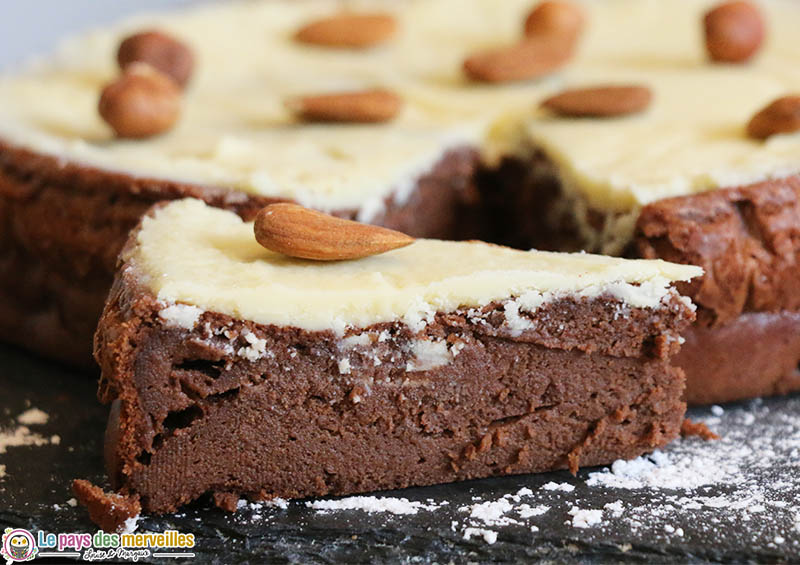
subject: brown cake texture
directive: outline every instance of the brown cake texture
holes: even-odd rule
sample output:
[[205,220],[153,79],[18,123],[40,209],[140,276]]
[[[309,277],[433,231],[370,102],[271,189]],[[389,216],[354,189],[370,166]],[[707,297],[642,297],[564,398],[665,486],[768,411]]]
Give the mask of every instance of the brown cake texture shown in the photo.
[[[233,211],[249,220],[263,207],[278,200],[222,188],[135,177],[70,163],[5,144],[0,142],[0,338],[48,356],[80,366],[95,367],[91,354],[92,338],[113,278],[118,255],[128,236],[146,210],[156,202],[189,197],[201,199],[210,205]],[[374,220],[379,224],[419,237],[458,239],[478,237],[476,209],[478,196],[472,176],[478,161],[475,150],[465,148],[449,151],[429,171],[418,178],[411,196],[400,206],[388,200],[385,212]],[[341,210],[334,215],[354,219],[355,210]]]
[[[800,390],[798,303],[800,280],[800,177],[789,178],[664,200],[644,207],[638,219],[634,242],[625,253],[629,257],[656,258],[704,267],[706,274],[702,279],[679,288],[698,305],[698,322],[686,333],[687,342],[676,362],[687,372],[687,399],[690,404],[715,403]],[[148,207],[159,201],[191,196],[251,219],[260,208],[274,200],[234,191],[132,177],[75,165],[60,166],[55,159],[0,145],[0,230],[0,289],[6,298],[0,306],[0,336],[41,353],[87,367],[91,365],[90,342],[113,276],[116,258],[128,234]],[[411,198],[403,205],[390,205],[376,223],[417,236],[453,239],[479,238],[519,247],[573,251],[586,247],[568,215],[559,212],[559,182],[550,176],[538,174],[539,163],[507,159],[497,169],[480,168],[476,151],[464,149],[447,153],[429,173],[420,177]],[[336,215],[353,218],[354,212],[342,211]]]
[[[800,391],[800,199],[800,174],[740,187],[724,188],[708,192],[660,200],[641,208],[632,242],[621,252],[625,257],[656,259],[701,266],[706,275],[687,283],[678,283],[677,287],[698,306],[697,320],[685,334],[686,341],[675,361],[685,370],[687,379],[686,398],[689,404],[718,403]],[[597,251],[578,229],[553,165],[540,153],[525,161],[518,158],[504,159],[497,170],[479,172],[482,200],[494,239],[506,245],[563,251],[586,249]],[[601,232],[607,216],[590,209],[587,214],[594,230]]]
[[[203,312],[192,329],[166,325],[158,313],[165,307],[141,281],[142,274],[133,263],[122,265],[100,321],[95,346],[102,373],[99,398],[112,405],[105,445],[107,470],[113,486],[123,494],[139,496],[145,512],[167,512],[209,493],[218,505],[230,509],[240,497],[262,499],[347,494],[492,476],[595,465],[638,456],[672,440],[680,433],[685,408],[683,372],[669,361],[679,347],[679,336],[695,316],[690,305],[674,293],[657,309],[629,307],[612,296],[560,298],[528,314],[533,325],[514,337],[504,329],[505,314],[500,302],[481,307],[481,324],[468,309],[437,313],[420,336],[399,320],[356,330],[385,333],[392,337],[352,356],[346,375],[336,363],[341,337],[330,331],[307,331],[296,327],[259,324],[214,312]],[[409,371],[409,340],[423,338],[459,343],[460,352],[451,363],[421,371]],[[252,357],[235,353],[262,339],[262,354]]]
[[75,479],[72,488],[77,500],[86,507],[93,522],[106,532],[120,532],[126,529],[126,523],[135,522],[142,510],[137,496],[123,496],[119,494],[107,492],[83,479]]
[[[583,35],[569,61],[556,61],[539,80],[475,85],[476,77],[455,68],[449,49],[429,53],[430,73],[398,73],[392,113],[363,136],[363,148],[336,142],[305,115],[287,110],[270,121],[234,97],[260,89],[258,96],[287,103],[308,85],[303,101],[332,95],[317,88],[341,87],[340,56],[358,61],[355,84],[369,75],[367,94],[381,87],[384,69],[422,56],[405,50],[443,41],[464,50],[464,61],[492,60],[515,76],[526,69],[525,61],[503,60],[503,55],[524,53],[538,42],[513,43],[500,22],[458,22],[466,27],[446,40],[423,25],[399,24],[406,14],[402,8],[391,21],[403,32],[375,50],[342,51],[335,41],[309,48],[266,12],[273,9],[298,14],[298,24],[316,21],[301,3],[265,4],[257,15],[236,6],[162,17],[165,27],[174,26],[184,48],[196,54],[195,77],[181,77],[183,104],[215,101],[217,82],[202,79],[236,66],[237,57],[216,57],[216,46],[192,36],[217,21],[259,22],[258,37],[299,62],[288,80],[271,59],[244,64],[231,93],[230,112],[176,124],[212,138],[200,152],[180,134],[171,146],[169,132],[152,141],[120,139],[96,115],[101,86],[119,78],[120,69],[79,53],[76,72],[48,69],[34,89],[43,97],[52,90],[67,96],[80,90],[80,128],[69,121],[70,111],[56,112],[62,121],[27,107],[27,78],[21,95],[11,88],[8,98],[20,106],[22,126],[0,137],[0,338],[49,356],[87,367],[91,366],[91,338],[113,279],[116,258],[129,232],[153,203],[192,196],[250,219],[263,206],[279,198],[260,195],[274,189],[250,183],[246,193],[234,181],[202,184],[165,179],[180,178],[183,155],[215,167],[223,141],[241,136],[250,149],[268,156],[283,144],[281,136],[307,130],[314,143],[341,158],[357,153],[354,166],[369,167],[372,147],[397,138],[404,149],[461,125],[492,124],[491,132],[466,136],[457,149],[442,141],[440,156],[412,178],[408,199],[395,185],[410,180],[390,166],[376,165],[376,194],[386,195],[383,209],[368,221],[417,236],[451,239],[475,238],[524,249],[602,251],[626,257],[657,258],[705,267],[706,277],[680,288],[699,306],[697,320],[677,361],[686,371],[689,403],[720,402],[800,390],[797,314],[800,309],[798,247],[800,178],[779,152],[770,152],[771,141],[747,140],[746,127],[761,80],[793,83],[779,72],[793,58],[791,35],[776,26],[761,54],[748,64],[728,69],[745,91],[753,83],[753,99],[745,97],[741,115],[697,142],[700,146],[723,139],[734,145],[749,141],[748,151],[777,163],[774,170],[739,170],[736,158],[674,170],[686,183],[696,168],[732,173],[712,180],[711,192],[618,204],[607,192],[596,207],[562,184],[571,160],[587,158],[549,145],[551,133],[509,135],[490,159],[483,139],[508,126],[499,114],[532,108],[552,95],[551,73],[561,82],[582,82],[587,61],[581,50],[598,54],[601,67],[617,76],[635,75],[659,112],[676,112],[666,102],[685,94],[662,61],[670,60],[700,85],[719,88],[717,66],[708,63],[704,44],[688,33],[699,28],[703,11],[694,2],[651,5],[624,22],[614,14],[632,12],[623,5],[587,7],[586,25],[604,32]],[[628,53],[631,47],[603,29],[611,22],[632,32],[665,33],[652,23],[663,19],[679,23],[633,66],[613,54]],[[575,118],[539,112],[519,118],[520,129],[575,122],[621,129],[648,116],[646,104],[633,116]],[[616,219],[630,212],[632,229],[619,248],[609,251],[599,242]],[[112,29],[100,41],[109,61],[131,30]],[[312,166],[300,151],[275,168],[301,172]],[[138,176],[130,170],[149,170],[151,160],[162,164],[163,151],[171,158],[162,176]],[[796,17],[795,12],[764,2],[764,12],[774,19]],[[227,39],[225,50],[250,56],[245,41]],[[501,17],[526,16],[533,6],[521,1]],[[728,178],[769,178],[747,186],[729,186]],[[355,219],[364,208],[334,209],[336,215]],[[492,2],[475,2],[475,10],[497,11]],[[471,53],[476,44],[495,45],[499,50]],[[629,146],[631,162],[648,156]],[[261,146],[261,135],[279,133]],[[602,129],[595,150],[603,154],[602,133]],[[69,99],[51,102],[69,109]],[[54,144],[37,144],[40,134]],[[407,31],[415,45],[403,43]],[[522,34],[524,17],[514,29]],[[86,163],[105,162],[106,169]],[[220,36],[230,29],[220,23]],[[677,122],[689,111],[674,114]]]

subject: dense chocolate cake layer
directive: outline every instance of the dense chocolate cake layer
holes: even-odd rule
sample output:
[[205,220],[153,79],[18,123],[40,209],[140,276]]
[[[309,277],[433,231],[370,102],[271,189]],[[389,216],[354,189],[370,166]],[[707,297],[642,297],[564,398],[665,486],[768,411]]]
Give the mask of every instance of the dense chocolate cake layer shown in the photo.
[[[621,301],[609,298],[573,298],[547,303],[530,316],[540,324],[513,337],[502,332],[503,308],[493,303],[481,309],[487,324],[475,324],[467,311],[437,314],[419,336],[399,322],[364,329],[389,335],[377,365],[370,354],[354,355],[345,373],[337,362],[343,339],[331,332],[256,324],[205,311],[191,330],[165,325],[160,313],[166,306],[139,284],[137,271],[128,265],[116,280],[98,328],[95,353],[103,369],[100,400],[112,403],[106,447],[107,468],[115,486],[124,493],[139,495],[145,511],[166,512],[210,492],[222,507],[241,496],[263,498],[352,493],[516,473],[599,464],[637,456],[678,436],[683,416],[683,372],[669,363],[678,346],[677,336],[695,316],[684,300],[672,294],[659,309],[630,309],[630,316],[619,316]],[[428,338],[459,344],[459,354],[449,363],[426,370],[409,370],[408,340]],[[248,355],[249,348],[258,343],[258,355]]]
[[800,175],[789,178],[660,201],[644,207],[637,223],[636,248],[640,256],[703,266],[706,275],[689,283],[678,283],[678,287],[698,305],[698,320],[686,337],[687,341],[676,361],[687,373],[687,401],[693,404],[716,403],[791,392],[800,390],[800,259]]
[[[44,354],[79,365],[91,366],[91,339],[113,278],[117,256],[130,231],[152,203],[191,196],[201,199],[210,205],[234,211],[247,220],[273,199],[224,189],[143,178],[67,163],[0,143],[0,322],[0,338]],[[420,237],[456,238],[480,236],[476,215],[476,192],[471,181],[478,156],[469,148],[448,152],[433,169],[419,178],[408,199],[401,204],[388,201],[382,214],[374,219],[381,224]],[[355,211],[340,211],[336,215],[355,218]]]
[[[697,304],[697,321],[688,333],[687,342],[675,362],[687,372],[687,401],[691,404],[704,404],[800,391],[796,368],[800,355],[800,329],[793,323],[800,309],[800,175],[765,182],[661,200],[644,207],[637,217],[632,241],[622,252],[631,259],[641,257],[702,266],[706,274],[688,283],[677,283],[677,288]],[[480,188],[493,239],[508,245],[558,250],[595,249],[610,218],[590,208],[578,219],[575,214],[584,207],[573,204],[563,191],[556,169],[540,152],[528,159],[505,158],[496,171],[481,170]],[[513,222],[502,222],[503,217],[513,218]]]
[[[608,255],[658,257],[704,266],[709,276],[684,288],[699,305],[699,323],[722,328],[749,312],[792,312],[800,309],[796,260],[800,207],[797,203],[797,136],[790,133],[763,142],[746,136],[746,120],[776,97],[797,90],[797,6],[770,0],[760,4],[769,38],[749,65],[710,65],[700,24],[708,5],[693,0],[643,4],[635,0],[582,4],[587,26],[569,61],[549,78],[479,86],[462,73],[463,61],[489,47],[515,44],[532,7],[530,0],[509,0],[500,11],[491,0],[473,0],[466,10],[457,0],[433,0],[420,3],[372,6],[393,20],[397,33],[378,49],[350,52],[296,42],[296,31],[340,8],[335,2],[236,2],[147,16],[135,23],[112,25],[78,38],[40,64],[0,78],[0,338],[58,358],[88,365],[89,339],[111,281],[115,259],[127,233],[151,203],[190,195],[250,218],[261,205],[279,198],[431,238],[477,238],[522,248],[599,251]],[[182,117],[164,134],[135,141],[118,137],[97,113],[98,93],[121,73],[113,57],[121,42],[142,25],[158,29],[184,44],[198,62],[181,95]],[[336,93],[346,86],[355,90],[384,88],[404,104],[391,121],[380,124],[320,124],[307,121],[290,102],[298,96]],[[565,86],[595,83],[635,83],[653,93],[649,107],[626,117],[573,119],[537,106]],[[746,377],[733,364],[720,372],[736,382]],[[783,390],[772,381],[755,393]],[[766,344],[749,342],[754,357]],[[452,33],[441,36],[442,21]],[[730,188],[784,176],[748,187]],[[473,174],[479,160],[485,172]],[[253,52],[253,41],[265,47]]]
[[683,368],[687,376],[686,401],[691,404],[706,404],[733,401],[762,396],[784,394],[800,390],[800,312],[783,312],[774,313],[762,312],[744,313],[728,324],[718,327],[709,327],[699,324],[693,325],[685,334],[686,341],[673,362]]

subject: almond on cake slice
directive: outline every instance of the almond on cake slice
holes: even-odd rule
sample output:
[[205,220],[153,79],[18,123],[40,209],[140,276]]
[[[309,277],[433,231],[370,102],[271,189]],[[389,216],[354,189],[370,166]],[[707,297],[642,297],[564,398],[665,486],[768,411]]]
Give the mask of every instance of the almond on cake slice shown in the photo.
[[331,261],[361,258],[379,254],[412,244],[416,239],[398,231],[335,217],[291,203],[276,203],[265,207],[258,214],[254,223],[255,239],[265,248],[292,257],[322,261]]
[[763,19],[759,10],[753,3],[743,0],[736,0],[720,4],[705,14],[703,22],[705,33],[707,50],[712,60],[718,62],[739,63],[748,61],[760,48],[765,36],[765,28]]
[[168,76],[146,63],[134,63],[129,65],[121,76],[103,89],[98,105],[98,112],[120,138],[147,138],[164,132],[173,127],[179,116],[181,104],[181,93],[177,83]]
[[764,140],[776,134],[792,133],[800,130],[800,95],[791,95],[778,98],[753,116],[747,126],[747,132],[750,137],[757,139]]
[[473,54],[464,61],[463,67],[466,74],[472,79],[478,81],[496,83],[534,79],[549,74],[562,67],[572,57],[574,42],[566,36],[556,35],[550,36],[527,38],[515,44]]
[[575,3],[563,0],[544,0],[535,6],[528,15],[525,21],[524,28],[525,35],[529,37],[558,34],[562,34],[574,40],[578,38],[584,27],[585,17],[582,8]]
[[317,20],[305,25],[296,32],[295,39],[300,42],[331,47],[356,48],[367,48],[385,42],[394,34],[397,28],[397,23],[393,15],[381,13],[361,14],[347,13],[337,15]]
[[609,117],[625,115],[643,111],[648,107],[652,99],[652,93],[648,87],[636,85],[607,85],[600,86],[565,90],[542,101],[541,106],[563,116],[576,117]]
[[146,63],[163,73],[169,76],[181,87],[185,87],[191,77],[194,66],[194,56],[191,49],[187,45],[175,38],[163,32],[155,30],[150,30],[134,34],[124,39],[118,47],[117,60],[120,68],[124,70],[133,63]]
[[287,106],[300,118],[307,121],[332,122],[374,123],[389,121],[396,117],[402,108],[403,102],[402,98],[396,94],[386,89],[371,89],[369,90],[304,96],[287,100]]

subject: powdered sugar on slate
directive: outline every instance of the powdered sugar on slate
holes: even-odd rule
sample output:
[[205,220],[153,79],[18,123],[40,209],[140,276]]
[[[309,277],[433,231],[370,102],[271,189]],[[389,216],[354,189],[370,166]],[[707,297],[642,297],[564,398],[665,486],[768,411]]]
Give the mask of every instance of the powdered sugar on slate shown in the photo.
[[247,503],[255,518],[269,517],[300,506],[312,512],[304,519],[357,519],[358,514],[374,516],[371,520],[413,520],[418,524],[446,523],[457,538],[475,543],[502,543],[505,536],[553,536],[554,524],[565,524],[576,540],[600,540],[626,547],[632,540],[662,546],[674,540],[704,548],[711,538],[731,545],[800,556],[800,410],[800,396],[781,401],[781,411],[770,412],[769,403],[754,401],[744,405],[696,409],[689,415],[696,421],[702,421],[723,438],[708,442],[695,437],[681,439],[663,449],[631,461],[618,461],[606,468],[582,471],[574,479],[565,474],[535,475],[504,478],[499,484],[517,484],[513,490],[497,491],[497,483],[477,482],[468,487],[440,487],[454,498],[417,501],[412,497],[358,496],[303,502]]
[[307,507],[320,511],[359,510],[370,513],[379,512],[387,512],[393,514],[415,514],[421,510],[435,510],[442,504],[426,504],[402,498],[366,496],[354,496],[335,500],[318,500],[305,503]]
[[569,515],[572,516],[572,526],[578,528],[587,528],[601,523],[603,519],[603,510],[597,509],[581,509],[574,505],[569,511]]

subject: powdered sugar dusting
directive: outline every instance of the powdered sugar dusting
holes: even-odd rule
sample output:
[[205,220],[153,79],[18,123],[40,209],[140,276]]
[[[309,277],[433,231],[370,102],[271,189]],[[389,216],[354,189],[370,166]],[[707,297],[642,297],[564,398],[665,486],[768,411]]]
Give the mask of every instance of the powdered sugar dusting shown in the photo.
[[435,510],[439,506],[434,504],[426,504],[402,498],[367,496],[355,496],[334,500],[321,500],[306,502],[306,507],[321,511],[358,510],[370,513],[379,512],[387,512],[393,514],[415,514],[421,510]]
[[573,527],[580,528],[587,528],[601,523],[603,518],[603,510],[595,509],[581,509],[574,505],[570,510],[569,515],[573,517],[571,523]]
[[494,544],[497,540],[498,534],[496,531],[480,528],[469,527],[464,530],[463,538],[468,540],[475,536],[483,538],[484,541],[489,544]]
[[[431,524],[450,524],[451,543],[488,544],[519,543],[520,536],[548,539],[565,536],[588,542],[601,542],[616,545],[621,552],[630,551],[631,544],[663,546],[674,544],[706,548],[712,538],[716,546],[736,547],[763,555],[795,556],[800,561],[800,466],[800,397],[767,402],[754,401],[744,405],[696,409],[689,414],[693,420],[706,423],[722,439],[708,442],[696,437],[681,439],[662,449],[630,461],[618,461],[605,468],[582,470],[575,479],[564,473],[513,477],[434,488],[441,498],[414,499],[427,489],[400,491],[408,497],[360,496],[308,502],[250,503],[250,520],[274,520],[301,504],[311,512],[305,521],[332,519],[338,524],[368,516],[365,528],[385,520],[403,520],[429,530]],[[780,410],[769,408],[780,401]]]
[[37,408],[33,407],[26,410],[17,417],[17,422],[23,425],[42,425],[47,423],[49,419],[49,415],[45,412]]

